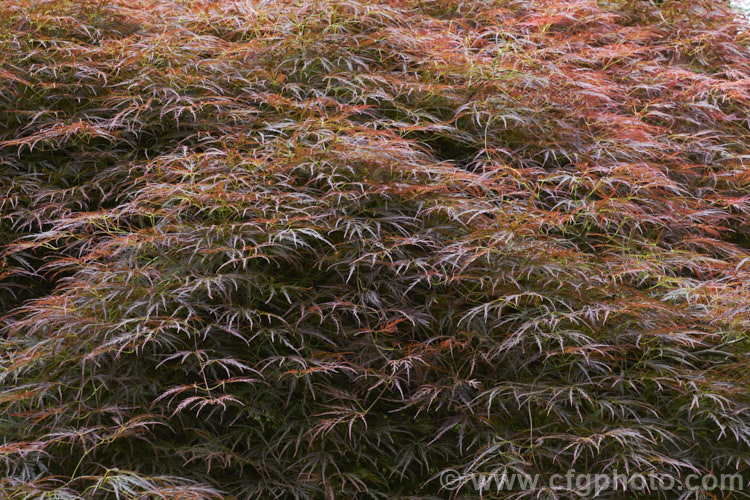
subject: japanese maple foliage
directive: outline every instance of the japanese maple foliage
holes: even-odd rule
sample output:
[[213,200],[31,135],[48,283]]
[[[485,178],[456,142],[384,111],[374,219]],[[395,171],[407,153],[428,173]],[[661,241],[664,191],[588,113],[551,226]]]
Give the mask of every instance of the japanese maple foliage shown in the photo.
[[[380,1],[5,0],[0,5],[0,490],[2,498],[478,498],[473,478],[482,473],[660,473],[683,485],[689,473],[750,473],[750,34],[745,21],[719,1],[488,0]],[[485,498],[581,498],[576,487],[548,490],[484,491]],[[729,492],[645,491],[643,498],[724,498]],[[457,490],[447,490],[438,478],[445,470],[458,470]],[[624,492],[608,490],[591,497],[624,498]]]

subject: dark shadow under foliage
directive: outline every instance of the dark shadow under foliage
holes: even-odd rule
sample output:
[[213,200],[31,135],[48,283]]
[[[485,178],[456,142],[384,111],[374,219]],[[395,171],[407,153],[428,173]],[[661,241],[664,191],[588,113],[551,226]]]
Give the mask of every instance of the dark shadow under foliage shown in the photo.
[[[4,498],[412,498],[479,497],[471,478],[496,470],[529,474],[634,472],[668,474],[681,486],[689,473],[750,473],[750,391],[748,365],[750,314],[750,121],[750,36],[722,3],[566,0],[222,2],[125,0],[102,2],[6,0],[0,4],[0,441],[0,495]],[[579,490],[486,491],[486,498],[580,498]],[[437,477],[448,468],[459,471],[459,491],[443,490]],[[636,492],[601,491],[589,498],[637,498]],[[678,498],[677,491],[645,491],[642,498]],[[684,498],[726,498],[727,492],[697,492]]]

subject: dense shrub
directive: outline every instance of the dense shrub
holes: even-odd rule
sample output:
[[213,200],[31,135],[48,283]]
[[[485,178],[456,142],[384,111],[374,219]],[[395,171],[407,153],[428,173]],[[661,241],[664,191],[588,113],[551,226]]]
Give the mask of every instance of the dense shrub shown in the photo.
[[[722,3],[570,0],[390,1],[180,1],[112,0],[103,2],[7,0],[0,4],[0,312],[4,326],[0,346],[0,493],[3,498],[432,498],[478,496],[471,474],[500,470],[542,473],[660,472],[682,484],[692,472],[747,472],[750,461],[750,378],[748,372],[750,313],[750,54],[748,33]],[[576,490],[487,492],[489,496],[576,498]],[[439,474],[451,468],[461,472],[459,491],[440,489]],[[597,498],[636,498],[636,493],[601,491]],[[675,498],[679,493],[646,491],[641,496]]]

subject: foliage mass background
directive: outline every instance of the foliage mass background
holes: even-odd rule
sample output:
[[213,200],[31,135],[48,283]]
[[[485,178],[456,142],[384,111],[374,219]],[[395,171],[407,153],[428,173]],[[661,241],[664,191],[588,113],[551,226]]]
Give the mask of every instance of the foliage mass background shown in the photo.
[[[566,0],[390,1],[347,0],[224,2],[121,0],[94,2],[7,0],[0,5],[0,436],[0,493],[6,498],[443,498],[436,476],[445,469],[459,470],[466,485],[454,494],[472,497],[471,474],[504,470],[530,473],[631,471],[670,474],[680,485],[689,472],[747,472],[749,459],[750,195],[750,55],[748,31],[722,3]],[[537,498],[540,491],[514,491],[515,497]],[[644,496],[674,498],[675,492],[644,492]],[[575,499],[576,491],[555,491],[552,496]]]

